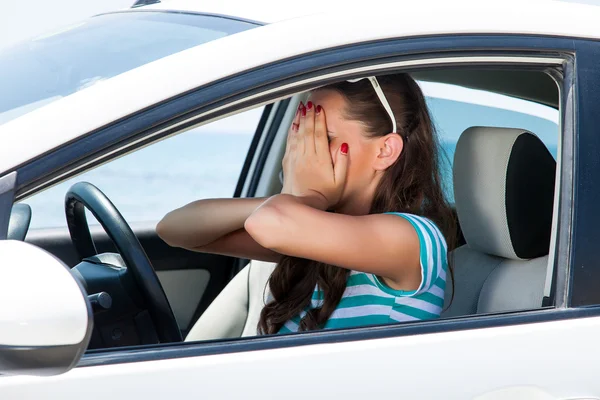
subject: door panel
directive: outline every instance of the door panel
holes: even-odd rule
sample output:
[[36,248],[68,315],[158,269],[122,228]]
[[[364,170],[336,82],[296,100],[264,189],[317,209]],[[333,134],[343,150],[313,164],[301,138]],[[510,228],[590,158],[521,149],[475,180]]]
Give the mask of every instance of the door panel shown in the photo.
[[[48,377],[4,377],[0,379],[0,392],[7,398],[31,399],[44,397],[79,400],[83,392],[88,400],[144,398],[148,400],[170,398],[186,398],[191,393],[201,393],[205,399],[264,399],[285,394],[286,399],[306,399],[306,390],[298,390],[299,379],[309,372],[312,378],[300,384],[320,398],[366,399],[391,398],[463,399],[486,398],[508,400],[530,398],[556,399],[597,398],[600,393],[596,362],[600,356],[597,340],[600,330],[600,317],[557,321],[407,336],[234,353],[186,357],[185,350],[178,352],[179,358],[162,360],[76,368],[62,376]],[[545,397],[526,397],[533,393],[541,394]]]
[[185,269],[183,270],[177,270],[157,271],[158,277],[165,292],[179,325],[180,329],[187,330],[196,312],[197,308],[210,281],[210,272],[206,269]]
[[[230,279],[233,273],[234,259],[229,257],[192,252],[184,249],[170,247],[155,234],[155,223],[150,224],[132,224],[132,228],[138,239],[144,248],[157,273],[180,327],[185,335],[191,323],[195,321],[214,299]],[[47,250],[62,260],[70,267],[75,266],[80,260],[72,244],[67,227],[54,229],[37,229],[29,231],[26,241]],[[91,232],[98,252],[116,252],[116,248],[100,226],[91,226]]]

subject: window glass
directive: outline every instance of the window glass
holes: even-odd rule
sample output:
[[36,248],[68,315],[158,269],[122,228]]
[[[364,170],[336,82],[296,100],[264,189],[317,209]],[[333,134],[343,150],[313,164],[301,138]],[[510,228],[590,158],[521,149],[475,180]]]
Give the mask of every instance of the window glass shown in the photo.
[[[109,197],[128,222],[156,222],[171,210],[198,199],[210,197],[232,197],[253,136],[264,108],[260,107],[196,128],[146,147],[54,186],[23,201],[32,207],[31,229],[66,226],[64,206],[64,197],[70,186],[77,182],[86,181],[95,185]],[[88,222],[93,225],[98,223],[88,211]]]
[[442,177],[447,197],[453,204],[454,200],[452,176],[452,168],[454,153],[457,141],[463,131],[472,126],[488,126],[525,129],[537,135],[544,143],[556,160],[557,153],[559,111],[550,107],[527,101],[493,93],[445,84],[425,82],[419,82],[425,96],[433,122],[437,130],[442,148],[441,161]]
[[258,26],[251,23],[214,16],[181,13],[145,12],[123,12],[100,15],[54,33],[41,36],[6,49],[0,53],[0,89],[11,96],[0,96],[0,124],[104,80],[164,57],[207,42]]

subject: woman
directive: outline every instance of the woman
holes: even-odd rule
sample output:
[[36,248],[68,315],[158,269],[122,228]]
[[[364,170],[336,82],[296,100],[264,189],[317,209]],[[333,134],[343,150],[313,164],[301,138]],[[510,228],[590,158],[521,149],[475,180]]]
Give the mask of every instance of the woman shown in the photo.
[[414,80],[406,73],[337,83],[314,90],[305,106],[301,102],[289,132],[283,164],[284,182],[281,194],[266,198],[199,200],[169,213],[157,226],[157,234],[169,244],[201,252],[215,253],[279,263],[269,279],[269,300],[261,312],[258,333],[270,334],[330,328],[339,328],[434,318],[442,311],[448,264],[446,242],[451,243],[455,229],[452,212],[444,198],[438,166],[438,143],[421,90]]

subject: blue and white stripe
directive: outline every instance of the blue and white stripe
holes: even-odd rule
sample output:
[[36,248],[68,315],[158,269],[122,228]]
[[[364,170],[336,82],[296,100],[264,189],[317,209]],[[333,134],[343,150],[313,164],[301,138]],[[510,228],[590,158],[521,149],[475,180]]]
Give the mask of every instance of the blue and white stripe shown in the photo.
[[[405,218],[415,229],[419,238],[421,274],[421,283],[416,291],[409,292],[397,290],[388,287],[376,275],[355,271],[351,271],[349,275],[346,288],[338,306],[329,319],[324,328],[339,328],[421,320],[439,317],[443,307],[446,281],[446,272],[448,267],[446,242],[439,228],[429,219],[412,214],[400,213],[389,213]],[[284,333],[297,331],[299,322],[306,314],[307,309],[286,323],[280,332]],[[316,286],[309,309],[320,307],[322,303],[322,292]]]

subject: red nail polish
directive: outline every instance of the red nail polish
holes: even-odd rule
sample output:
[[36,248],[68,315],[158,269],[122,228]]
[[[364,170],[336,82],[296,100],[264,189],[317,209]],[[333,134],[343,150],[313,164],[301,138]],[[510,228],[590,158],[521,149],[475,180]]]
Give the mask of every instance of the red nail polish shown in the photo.
[[310,101],[308,101],[307,106],[306,106],[308,110],[311,110],[313,106],[313,103]]
[[348,153],[348,149],[349,147],[347,143],[343,143],[340,150],[342,154],[346,154]]
[[298,106],[298,110],[301,110],[304,106],[303,102],[301,101]]
[[322,109],[323,108],[319,105],[317,105],[316,109],[316,113],[319,114],[321,113]]
[[306,111],[308,110],[304,107],[302,107],[301,112],[301,114],[303,117],[306,116]]

